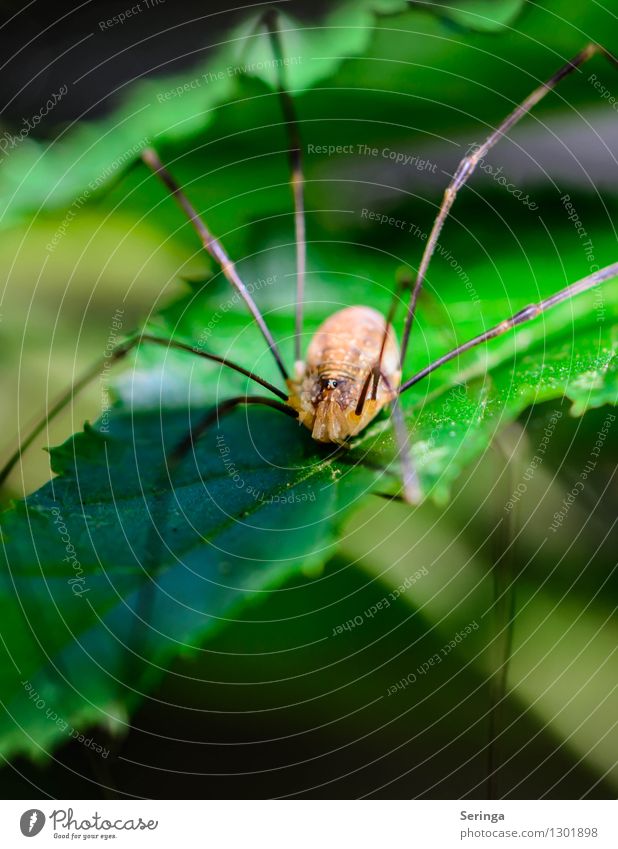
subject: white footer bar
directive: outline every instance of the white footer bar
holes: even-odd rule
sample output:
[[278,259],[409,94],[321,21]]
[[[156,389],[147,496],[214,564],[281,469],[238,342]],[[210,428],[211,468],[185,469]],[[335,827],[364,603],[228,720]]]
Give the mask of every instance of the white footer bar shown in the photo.
[[88,845],[167,847],[178,849],[189,847],[296,849],[382,849],[387,844],[400,847],[523,847],[592,847],[606,849],[618,848],[618,803],[611,801],[362,801],[303,800],[283,801],[61,801],[24,800],[0,802],[0,847]]

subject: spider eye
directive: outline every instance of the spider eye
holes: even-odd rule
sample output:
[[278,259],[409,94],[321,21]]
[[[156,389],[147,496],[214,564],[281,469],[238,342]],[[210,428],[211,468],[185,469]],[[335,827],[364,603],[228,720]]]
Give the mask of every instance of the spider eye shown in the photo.
[[337,379],[330,378],[328,379],[323,380],[323,388],[328,389],[333,389],[337,387],[338,383]]

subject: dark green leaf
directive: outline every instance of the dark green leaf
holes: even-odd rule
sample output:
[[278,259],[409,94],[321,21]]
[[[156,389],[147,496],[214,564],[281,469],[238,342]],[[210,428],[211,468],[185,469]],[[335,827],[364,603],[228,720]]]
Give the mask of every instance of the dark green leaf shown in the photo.
[[3,564],[0,581],[0,610],[3,638],[0,690],[6,711],[0,720],[0,747],[4,757],[23,751],[39,756],[69,737],[66,729],[96,724],[121,729],[124,710],[133,707],[178,653],[197,652],[205,637],[230,621],[247,605],[278,585],[291,573],[318,569],[333,551],[337,529],[347,512],[371,485],[376,474],[334,461],[287,417],[254,409],[247,418],[240,412],[200,439],[197,449],[166,474],[161,432],[168,450],[186,434],[188,413],[165,414],[114,412],[100,429],[88,428],[51,453],[57,478],[1,517]]

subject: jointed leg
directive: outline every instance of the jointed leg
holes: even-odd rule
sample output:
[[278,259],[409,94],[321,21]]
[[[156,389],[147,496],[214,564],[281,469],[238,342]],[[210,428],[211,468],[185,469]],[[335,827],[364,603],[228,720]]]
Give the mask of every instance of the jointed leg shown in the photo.
[[237,396],[221,402],[215,409],[209,411],[177,446],[169,456],[168,470],[182,460],[188,451],[211,425],[219,423],[220,417],[225,415],[242,405],[246,406],[255,405],[270,407],[295,419],[298,417],[297,412],[287,405],[265,396]]
[[269,32],[275,58],[279,93],[282,110],[288,133],[289,143],[290,180],[294,202],[295,212],[296,270],[297,275],[296,292],[295,359],[298,364],[302,361],[302,341],[303,319],[304,285],[306,266],[306,239],[304,197],[304,181],[302,165],[302,151],[300,133],[293,100],[286,83],[285,66],[277,12],[273,9],[265,13],[264,20]]
[[423,285],[428,267],[436,247],[440,233],[458,192],[465,184],[474,171],[478,163],[501,138],[548,93],[553,90],[560,81],[595,55],[600,54],[618,67],[618,59],[600,45],[591,43],[557,71],[552,77],[532,92],[520,105],[516,107],[488,138],[465,157],[460,163],[445,193],[439,210],[433,225],[423,253],[410,299],[403,333],[401,351],[401,362],[404,363],[420,291]]
[[404,500],[408,503],[414,505],[419,503],[421,496],[418,478],[412,459],[408,433],[398,398],[396,398],[391,409],[395,438],[398,445],[401,466]]
[[[391,408],[391,413],[395,438],[398,448],[401,465],[404,501],[413,505],[419,504],[421,494],[417,475],[412,458],[408,432],[400,406],[398,397],[396,397]],[[383,372],[380,376],[388,389],[392,392],[392,387]]]
[[529,305],[504,321],[457,347],[441,357],[404,382],[399,389],[399,394],[404,392],[441,366],[458,356],[462,353],[473,348],[486,341],[499,336],[517,326],[535,318],[543,312],[607,280],[618,277],[618,261],[568,286],[551,296],[535,304]]
[[227,367],[247,377],[270,391],[284,401],[288,398],[285,393],[267,381],[238,365],[222,357],[204,351],[183,343],[170,340],[147,334],[143,334],[120,344],[111,352],[110,356],[98,362],[76,381],[52,406],[48,412],[36,425],[10,457],[0,471],[0,486],[5,482],[9,475],[24,453],[37,437],[58,414],[71,402],[75,395],[83,389],[100,374],[106,364],[110,365],[122,359],[133,349],[143,341],[179,350],[183,350]]
[[239,276],[234,264],[229,258],[222,245],[211,233],[202,219],[169,171],[164,166],[155,150],[147,147],[142,153],[142,158],[144,162],[160,179],[174,197],[187,216],[201,240],[204,247],[220,266],[225,277],[241,296],[247,305],[263,335],[285,381],[289,378],[283,362],[278,348],[257,305],[243,282]]
[[373,380],[371,399],[375,400],[377,396],[377,391],[381,373],[383,357],[389,333],[392,327],[401,295],[404,290],[411,287],[412,283],[410,272],[406,270],[402,275],[395,290],[387,316],[378,357],[374,365],[367,375],[361,391],[355,412],[357,416],[362,414],[372,380]]
[[158,344],[159,346],[182,350],[210,361],[216,362],[233,370],[247,377],[273,393],[283,400],[287,400],[287,394],[263,378],[235,363],[223,357],[207,352],[200,348],[195,347],[188,344],[155,336],[150,334],[141,334],[136,340],[131,342],[131,346],[142,341]]
[[[497,797],[498,773],[501,765],[499,758],[499,742],[502,731],[502,712],[507,699],[507,688],[510,663],[512,656],[516,610],[516,574],[515,570],[516,540],[516,519],[517,509],[508,512],[496,533],[491,535],[493,565],[491,570],[492,586],[492,640],[495,656],[488,682],[489,686],[490,706],[488,720],[486,797],[492,799]],[[507,500],[517,483],[514,466],[508,450],[499,437],[495,441],[496,447],[508,465],[505,481]]]

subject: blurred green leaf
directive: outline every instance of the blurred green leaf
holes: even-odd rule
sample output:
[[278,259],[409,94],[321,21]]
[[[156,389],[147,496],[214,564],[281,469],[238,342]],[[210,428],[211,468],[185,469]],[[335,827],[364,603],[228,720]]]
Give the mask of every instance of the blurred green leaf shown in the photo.
[[478,0],[412,0],[412,4],[429,10],[444,20],[450,20],[465,28],[482,32],[489,32],[496,31],[511,24],[524,8],[524,0]]
[[[206,61],[196,66],[192,77],[185,74],[141,81],[132,87],[110,117],[97,121],[82,121],[66,128],[48,145],[27,138],[10,156],[10,167],[4,167],[0,174],[0,219],[6,227],[27,212],[70,205],[68,215],[72,216],[114,182],[115,178],[137,161],[141,150],[149,144],[178,143],[204,133],[223,104],[240,100],[243,83],[249,78],[274,86],[276,79],[272,50],[261,12],[252,14],[219,43],[205,45]],[[291,88],[300,92],[332,73],[346,57],[363,51],[370,40],[377,15],[392,14],[407,9],[405,0],[355,0],[337,5],[318,25],[309,26],[287,15],[280,16],[285,69]]]
[[[459,668],[488,679],[502,662],[500,644],[508,639],[509,620],[496,615],[501,600],[494,597],[493,573],[502,571],[505,590],[516,598],[513,641],[505,696],[517,703],[517,715],[530,715],[572,751],[575,763],[582,759],[617,786],[618,772],[614,756],[618,734],[613,718],[615,713],[614,677],[608,670],[616,668],[613,656],[618,635],[611,596],[576,586],[578,580],[594,580],[591,575],[582,576],[582,556],[577,558],[577,576],[560,576],[566,567],[564,556],[550,555],[547,530],[524,557],[522,539],[515,530],[507,539],[504,550],[488,544],[505,516],[496,474],[491,476],[491,494],[466,483],[459,497],[478,499],[477,505],[485,515],[484,546],[458,532],[460,527],[446,512],[430,509],[412,514],[397,504],[381,514],[382,538],[377,546],[370,518],[374,511],[366,507],[357,513],[348,527],[342,553],[388,591],[405,586],[396,596],[411,612],[411,616],[423,616],[431,625],[433,637],[445,644],[474,620],[482,631],[461,641],[456,650]],[[484,463],[501,467],[510,462],[490,452]],[[592,532],[582,545],[583,550],[596,547],[598,540]],[[410,579],[422,565],[427,573],[411,583]],[[591,517],[588,512],[579,531],[584,534]],[[604,588],[609,576],[603,572],[597,582]],[[534,578],[527,570],[536,566],[541,570]],[[513,730],[506,724],[499,734],[506,735]],[[596,567],[588,561],[587,567],[594,575]],[[573,543],[565,540],[567,553]],[[517,738],[515,749],[524,742]]]

